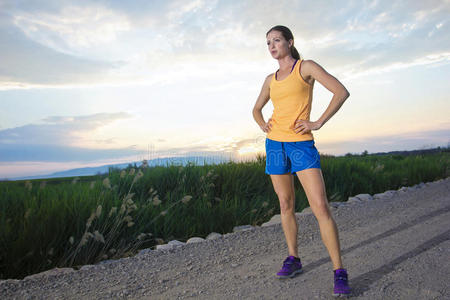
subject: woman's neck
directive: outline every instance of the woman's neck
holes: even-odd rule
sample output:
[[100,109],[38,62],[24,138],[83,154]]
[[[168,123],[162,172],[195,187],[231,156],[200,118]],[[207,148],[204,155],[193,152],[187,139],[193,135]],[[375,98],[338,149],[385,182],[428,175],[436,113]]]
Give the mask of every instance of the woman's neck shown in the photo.
[[296,59],[291,56],[287,56],[278,60],[279,64],[279,70],[284,71],[290,71],[292,67],[293,64],[295,63]]

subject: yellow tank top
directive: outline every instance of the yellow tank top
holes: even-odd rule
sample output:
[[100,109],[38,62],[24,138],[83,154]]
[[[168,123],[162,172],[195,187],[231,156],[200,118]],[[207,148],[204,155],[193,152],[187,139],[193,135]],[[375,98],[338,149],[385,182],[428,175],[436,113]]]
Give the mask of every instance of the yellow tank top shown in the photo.
[[296,63],[291,73],[284,80],[276,80],[274,72],[270,85],[270,95],[274,108],[271,122],[272,126],[271,130],[267,134],[267,138],[277,141],[286,142],[312,140],[315,138],[311,132],[302,134],[294,132],[294,127],[296,119],[310,120],[310,115],[312,104],[312,96],[313,86],[304,81],[299,72],[302,60],[300,58]]

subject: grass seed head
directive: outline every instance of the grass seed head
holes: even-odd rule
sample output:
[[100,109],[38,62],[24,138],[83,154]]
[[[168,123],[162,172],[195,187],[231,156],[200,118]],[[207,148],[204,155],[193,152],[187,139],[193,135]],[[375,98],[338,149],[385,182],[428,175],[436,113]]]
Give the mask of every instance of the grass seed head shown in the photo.
[[185,204],[187,204],[192,198],[193,197],[189,195],[187,195],[185,196],[180,200]]
[[112,207],[109,213],[108,217],[111,217],[115,212],[116,214],[117,208],[118,207]]
[[102,210],[102,205],[98,205],[98,206],[96,210],[96,217],[99,218],[101,214]]
[[110,180],[108,177],[104,179],[103,182],[103,186],[107,188],[107,189],[111,189],[111,185]]
[[158,195],[154,197],[152,203],[153,201],[153,205],[156,206],[160,205],[162,202],[159,198]]
[[93,234],[89,232],[85,232],[82,237],[80,242],[80,246],[83,246],[87,244],[85,243],[87,243],[89,239],[93,237]]
[[88,229],[91,225],[93,220],[95,219],[96,215],[94,212],[92,212],[86,223],[86,229]]
[[105,243],[105,241],[103,235],[97,230],[95,231],[94,232],[94,239],[99,242],[104,243]]

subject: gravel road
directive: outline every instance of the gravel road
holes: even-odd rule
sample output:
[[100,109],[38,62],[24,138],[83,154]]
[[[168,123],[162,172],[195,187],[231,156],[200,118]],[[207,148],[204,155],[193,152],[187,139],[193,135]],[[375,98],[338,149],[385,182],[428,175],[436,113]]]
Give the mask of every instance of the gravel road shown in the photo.
[[[196,243],[190,243],[165,250],[147,251],[133,257],[95,265],[86,266],[77,271],[70,269],[57,269],[30,276],[23,280],[0,280],[0,299],[107,299],[112,298],[137,299],[332,299],[333,278],[332,263],[321,240],[318,224],[313,214],[306,211],[296,215],[299,226],[299,252],[305,271],[292,279],[279,279],[275,276],[288,252],[281,225],[277,224],[226,234],[218,238]],[[450,299],[450,177],[443,180],[436,181],[381,194],[373,195],[373,199],[360,201],[354,199],[336,208],[331,205],[334,217],[338,225],[344,265],[348,271],[354,299]]]

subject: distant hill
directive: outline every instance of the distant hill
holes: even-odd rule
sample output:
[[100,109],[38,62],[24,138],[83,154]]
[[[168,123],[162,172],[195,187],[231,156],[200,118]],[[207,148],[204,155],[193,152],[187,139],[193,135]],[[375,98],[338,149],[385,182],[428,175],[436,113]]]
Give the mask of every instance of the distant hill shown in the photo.
[[396,151],[384,152],[380,152],[372,153],[368,154],[365,150],[362,154],[358,154],[348,153],[344,155],[346,156],[350,156],[355,155],[353,156],[368,155],[415,155],[428,154],[444,152],[448,152],[450,151],[450,147],[439,147],[435,148],[426,149],[412,150]]
[[[133,162],[118,164],[112,164],[93,167],[79,168],[62,171],[44,175],[28,176],[4,179],[8,180],[43,179],[47,178],[68,177],[83,176],[87,176],[107,173],[110,167],[114,167],[120,169],[125,168],[130,164],[139,166],[143,163],[140,161],[138,162]],[[230,161],[230,159],[222,156],[188,156],[184,157],[175,157],[159,158],[148,160],[148,166],[164,166],[172,164],[182,165],[184,166],[191,162],[197,165],[212,164],[216,164]],[[348,153],[342,156],[380,155],[410,155],[429,154],[450,151],[450,147],[436,147],[438,148],[403,151],[393,151],[387,152],[367,153],[366,151],[361,154]],[[333,154],[328,156],[334,156]]]
[[[64,177],[87,176],[99,174],[107,173],[110,167],[119,168],[119,169],[126,168],[129,164],[139,166],[142,164],[142,160],[138,162],[133,162],[117,164],[101,165],[103,166],[91,167],[79,168],[56,172],[50,174],[30,176],[26,176],[6,179],[7,180],[17,180],[34,179],[57,178]],[[181,165],[185,166],[189,163],[194,163],[197,165],[212,164],[216,164],[230,161],[230,159],[224,157],[218,156],[187,156],[185,157],[176,157],[158,158],[147,161],[149,166],[164,166],[173,164],[177,165]]]

